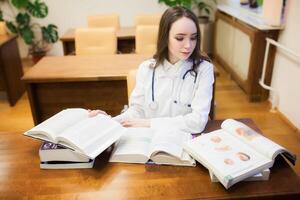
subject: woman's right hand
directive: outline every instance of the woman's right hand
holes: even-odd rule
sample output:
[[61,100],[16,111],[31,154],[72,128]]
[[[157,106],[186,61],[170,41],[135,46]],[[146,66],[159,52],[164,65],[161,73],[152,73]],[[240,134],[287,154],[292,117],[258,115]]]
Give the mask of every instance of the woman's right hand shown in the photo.
[[89,111],[88,116],[89,117],[94,117],[98,115],[99,114],[109,115],[106,113],[107,112],[98,109],[96,110],[92,110],[88,109],[88,113]]

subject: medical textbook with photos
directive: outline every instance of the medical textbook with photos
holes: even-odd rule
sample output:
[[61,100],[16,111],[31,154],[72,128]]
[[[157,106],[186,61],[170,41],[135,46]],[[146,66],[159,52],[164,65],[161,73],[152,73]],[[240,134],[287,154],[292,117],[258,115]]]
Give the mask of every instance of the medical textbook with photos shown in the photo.
[[227,189],[236,183],[256,175],[273,166],[276,156],[281,154],[289,160],[293,164],[295,164],[296,156],[283,147],[258,133],[244,124],[233,119],[229,119],[222,122],[221,129],[205,134],[203,134],[185,143],[184,148],[191,156],[208,169],[223,185]]
[[107,115],[99,114],[94,117],[89,117],[88,114],[89,114],[88,110],[79,108],[73,108],[69,109],[65,109],[24,133],[25,136],[29,136],[38,139],[62,145],[88,157],[88,158],[93,159],[101,153],[121,137],[121,136],[127,129]]
[[129,131],[120,138],[115,144],[109,162],[136,163],[144,164],[148,163],[160,165],[166,165],[189,166],[196,166],[195,160],[187,153],[183,149],[183,143],[191,139],[192,138],[191,134],[172,129],[166,130],[158,130],[154,131],[150,128],[129,128]]

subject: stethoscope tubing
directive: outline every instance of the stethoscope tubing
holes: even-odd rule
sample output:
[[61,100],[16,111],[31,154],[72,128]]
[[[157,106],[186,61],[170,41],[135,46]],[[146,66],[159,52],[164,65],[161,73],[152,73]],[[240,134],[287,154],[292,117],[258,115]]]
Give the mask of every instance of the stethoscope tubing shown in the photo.
[[153,69],[152,78],[152,87],[151,85],[152,89],[152,102],[154,102],[155,101],[154,96],[154,84],[155,72],[155,68]]

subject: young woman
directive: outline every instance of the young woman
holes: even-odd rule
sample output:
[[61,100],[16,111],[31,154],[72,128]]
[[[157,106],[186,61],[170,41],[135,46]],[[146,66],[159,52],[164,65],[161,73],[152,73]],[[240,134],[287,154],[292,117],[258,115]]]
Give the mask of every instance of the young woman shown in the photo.
[[[208,119],[214,79],[213,70],[213,65],[204,59],[200,54],[200,32],[197,17],[189,10],[183,7],[172,7],[165,11],[160,21],[156,53],[153,58],[145,61],[139,66],[136,79],[136,85],[131,95],[129,107],[125,112],[113,118],[126,127],[150,127],[154,129],[167,128],[176,128],[191,133],[199,133],[204,129]],[[96,113],[102,111],[94,111]]]

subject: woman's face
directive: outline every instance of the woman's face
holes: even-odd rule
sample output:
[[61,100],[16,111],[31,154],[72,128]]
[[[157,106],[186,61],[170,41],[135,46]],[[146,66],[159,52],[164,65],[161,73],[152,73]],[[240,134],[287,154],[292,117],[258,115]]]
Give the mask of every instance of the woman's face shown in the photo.
[[184,60],[188,59],[190,55],[191,55],[195,48],[197,40],[197,29],[195,24],[191,19],[184,17],[182,17],[176,21],[172,24],[169,32],[168,51],[168,56],[169,62],[173,64],[180,60]]

